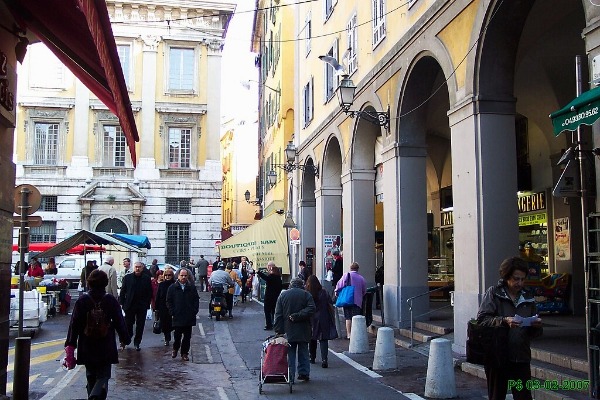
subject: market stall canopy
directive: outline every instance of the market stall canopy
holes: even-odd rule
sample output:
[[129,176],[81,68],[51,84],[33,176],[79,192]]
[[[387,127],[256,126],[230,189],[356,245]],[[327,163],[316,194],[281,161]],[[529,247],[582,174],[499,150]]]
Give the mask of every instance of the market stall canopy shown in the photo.
[[102,245],[100,246],[113,245],[120,246],[128,251],[139,252],[142,250],[137,247],[133,246],[118,239],[104,232],[91,232],[86,230],[82,230],[43,252],[36,255],[36,257],[41,258],[53,257],[65,253],[70,249],[81,244]]
[[116,238],[124,242],[139,248],[151,249],[151,244],[147,236],[143,235],[119,234],[121,233],[110,233],[111,236]]
[[[102,247],[97,245],[86,245],[80,244],[66,251],[65,254],[80,254],[92,252],[101,252],[106,250]],[[29,252],[43,252],[55,246],[57,243],[29,243]],[[19,250],[18,244],[12,244],[12,252],[18,252]]]
[[136,155],[135,144],[139,139],[126,84],[121,66],[105,0],[18,0],[4,0],[16,20],[22,28],[31,30],[72,72],[91,91],[118,117],[126,138],[133,164],[136,165]]
[[219,248],[219,253],[222,258],[227,258],[245,256],[253,263],[255,269],[265,267],[269,261],[274,261],[277,266],[281,268],[283,274],[289,274],[288,250],[286,230],[283,227],[285,218],[282,214],[273,213],[239,233],[220,243]]
[[575,131],[581,124],[592,125],[600,116],[600,86],[583,93],[561,109],[549,115],[552,120],[554,135],[557,136],[564,130]]

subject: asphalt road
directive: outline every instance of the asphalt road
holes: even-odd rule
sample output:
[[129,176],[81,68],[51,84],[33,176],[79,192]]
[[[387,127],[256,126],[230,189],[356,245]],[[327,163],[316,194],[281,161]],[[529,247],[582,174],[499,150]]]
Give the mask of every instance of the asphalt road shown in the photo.
[[[163,345],[162,336],[153,334],[151,330],[151,321],[147,321],[141,352],[136,352],[131,346],[120,354],[120,363],[114,367],[109,389],[109,398],[122,399],[222,399],[272,399],[290,395],[289,385],[267,384],[263,385],[263,395],[259,395],[258,389],[262,342],[272,333],[263,331],[264,319],[261,303],[251,302],[237,305],[234,309],[234,319],[218,321],[208,318],[208,293],[201,293],[201,310],[198,316],[198,323],[193,332],[190,362],[183,362],[180,358],[172,359],[170,355],[171,349]],[[60,315],[46,322],[33,340],[30,374],[30,399],[86,399],[84,368],[80,367],[67,372],[60,367],[59,361],[63,356],[62,352],[69,316]],[[293,385],[293,397],[300,399],[340,398],[351,399],[364,399],[372,396],[383,399],[393,398],[398,399],[407,398],[394,388],[384,383],[382,377],[369,371],[362,371],[346,361],[340,350],[340,358],[330,351],[329,368],[323,369],[319,363],[311,365],[310,382],[298,382]],[[347,346],[347,340],[332,341],[332,347]],[[407,395],[412,398],[420,397]]]

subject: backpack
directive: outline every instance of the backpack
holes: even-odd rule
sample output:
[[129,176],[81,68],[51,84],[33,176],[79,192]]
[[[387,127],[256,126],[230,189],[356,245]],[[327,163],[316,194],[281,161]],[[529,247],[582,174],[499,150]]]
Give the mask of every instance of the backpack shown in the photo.
[[91,300],[94,306],[88,311],[87,316],[86,325],[84,329],[84,333],[88,338],[95,339],[101,339],[106,337],[110,326],[110,322],[104,311],[101,306],[101,299],[97,304],[92,297],[88,295]]

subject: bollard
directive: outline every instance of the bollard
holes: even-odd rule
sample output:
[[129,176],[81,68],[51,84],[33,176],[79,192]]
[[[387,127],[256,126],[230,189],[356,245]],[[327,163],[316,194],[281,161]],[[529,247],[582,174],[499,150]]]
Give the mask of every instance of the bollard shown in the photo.
[[394,329],[387,327],[383,327],[377,330],[377,336],[375,350],[373,365],[373,370],[392,370],[397,368],[396,351],[394,337]]
[[13,380],[13,398],[16,400],[25,400],[29,398],[29,384],[30,364],[31,342],[31,338],[27,337],[17,337],[15,343],[14,375]]
[[352,318],[352,325],[350,341],[349,346],[349,353],[359,354],[360,353],[369,353],[368,335],[366,325],[366,320],[365,316],[357,315]]
[[452,398],[457,397],[456,390],[455,377],[451,347],[451,341],[444,339],[435,339],[431,341],[430,348],[425,389],[425,397],[441,399]]

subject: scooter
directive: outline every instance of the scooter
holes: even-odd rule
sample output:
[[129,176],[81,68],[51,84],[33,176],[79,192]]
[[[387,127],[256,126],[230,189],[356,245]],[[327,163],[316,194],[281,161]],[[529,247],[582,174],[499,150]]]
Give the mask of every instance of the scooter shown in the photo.
[[209,303],[209,315],[211,319],[214,315],[217,321],[220,321],[221,317],[225,317],[227,312],[227,304],[225,296],[225,286],[218,284],[212,286],[211,293],[211,299]]

